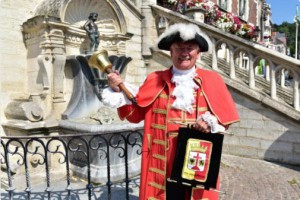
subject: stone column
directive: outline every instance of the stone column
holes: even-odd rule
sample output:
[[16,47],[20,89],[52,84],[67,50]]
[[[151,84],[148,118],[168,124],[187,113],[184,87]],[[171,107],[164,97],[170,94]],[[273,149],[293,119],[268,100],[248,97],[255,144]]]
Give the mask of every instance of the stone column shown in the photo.
[[247,55],[249,56],[249,87],[251,88],[255,88],[255,77],[254,68],[253,64],[254,64],[253,60],[254,58],[252,54]]
[[[64,94],[64,84],[65,74],[64,69],[66,60],[65,49],[65,34],[64,36],[65,24],[61,23],[60,18],[44,16],[37,16],[26,21],[23,25],[23,31],[28,57],[28,93],[40,98],[39,102],[44,111],[46,118],[54,113],[53,110],[61,103],[65,103]],[[60,108],[58,108],[57,116],[55,117],[59,118]]]
[[270,67],[268,63],[265,67],[266,67],[266,80],[269,81],[270,81]]
[[65,49],[64,40],[64,35],[63,31],[55,28],[49,31],[49,33],[45,34],[45,40],[41,44],[42,53],[39,55],[38,60],[43,59],[50,59],[48,65],[44,62],[39,62],[41,68],[45,68],[48,73],[47,75],[48,75],[50,82],[50,87],[52,91],[52,99],[54,103],[64,101],[63,93],[64,91],[64,82],[63,84],[64,76],[64,68],[66,61]]
[[284,87],[285,80],[285,76],[284,71],[286,69],[282,68],[280,71],[280,86],[283,87]]
[[232,45],[228,45],[229,53],[229,57],[230,73],[230,77],[231,79],[235,79],[236,77],[235,71],[234,56],[234,47]]
[[211,38],[212,45],[211,49],[212,47],[212,67],[214,70],[218,70],[218,66],[217,55],[217,50],[215,44],[216,44],[216,40],[215,38]]
[[142,10],[142,15],[144,16],[142,24],[142,42],[142,55],[147,58],[148,57],[152,55],[150,48],[151,46],[152,48],[155,43],[157,38],[157,33],[155,24],[155,20],[152,14],[151,5],[155,5],[157,1],[153,0],[146,0],[142,1],[142,7],[141,12]]
[[270,76],[271,92],[271,98],[276,100],[277,99],[276,90],[277,90],[276,87],[276,78],[275,73],[276,75],[275,69],[275,65],[272,63],[270,63]]
[[248,61],[245,61],[244,54],[243,50],[242,52],[241,50],[239,53],[239,67],[241,68],[248,69]]
[[294,104],[294,108],[299,111],[300,110],[299,105],[299,78],[297,78],[297,80],[295,76],[293,87]]

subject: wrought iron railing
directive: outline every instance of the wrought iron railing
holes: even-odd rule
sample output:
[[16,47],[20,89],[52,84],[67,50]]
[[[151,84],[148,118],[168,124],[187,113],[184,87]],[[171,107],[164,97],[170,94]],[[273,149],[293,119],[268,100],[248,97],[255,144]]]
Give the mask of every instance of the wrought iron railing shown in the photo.
[[[129,199],[129,183],[138,176],[140,164],[139,161],[141,152],[142,134],[142,130],[133,130],[133,131],[91,134],[80,134],[66,135],[61,131],[58,136],[53,136],[1,137],[1,149],[2,189],[6,190],[5,194],[2,193],[1,199],[15,199],[17,195],[21,199],[87,199],[102,199],[105,197],[97,198],[95,193],[101,193],[104,188],[106,193],[105,199],[112,199],[112,186],[118,184],[125,186],[124,199]],[[94,177],[91,176],[92,168],[100,165],[104,167],[96,171]],[[81,186],[77,183],[73,183],[74,179],[78,180],[83,179]],[[78,176],[75,169],[80,169],[82,173]],[[136,172],[130,171],[130,162]],[[111,174],[115,169],[115,171],[113,179]],[[102,175],[102,179],[96,179]],[[6,186],[3,185],[6,180]],[[42,190],[40,192],[37,186]]]

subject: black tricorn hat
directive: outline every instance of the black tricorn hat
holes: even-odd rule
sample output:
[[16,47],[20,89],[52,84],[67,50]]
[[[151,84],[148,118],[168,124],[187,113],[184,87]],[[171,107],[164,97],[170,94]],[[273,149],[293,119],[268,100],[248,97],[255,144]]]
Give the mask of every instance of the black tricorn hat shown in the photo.
[[157,47],[162,50],[168,50],[169,52],[171,45],[175,42],[180,42],[195,41],[199,46],[201,50],[201,52],[205,52],[209,50],[210,42],[210,41],[207,35],[200,31],[199,27],[193,24],[189,24],[179,23],[177,24],[171,25],[158,39]]

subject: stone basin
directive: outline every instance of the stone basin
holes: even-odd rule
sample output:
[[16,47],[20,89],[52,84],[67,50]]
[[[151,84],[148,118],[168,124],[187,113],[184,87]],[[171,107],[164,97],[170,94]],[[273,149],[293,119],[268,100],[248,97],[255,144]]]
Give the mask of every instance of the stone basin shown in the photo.
[[[90,152],[90,168],[89,170],[86,156],[77,152],[69,154],[71,164],[70,168],[73,175],[84,179],[88,179],[88,171],[90,170],[90,176],[91,182],[99,184],[105,184],[108,180],[108,164],[110,167],[110,181],[115,182],[121,181],[125,179],[126,169],[128,172],[128,177],[133,177],[140,174],[141,158],[140,154],[141,150],[143,126],[143,122],[136,124],[125,122],[117,122],[113,124],[100,124],[90,120],[61,120],[59,124],[61,135],[76,134],[81,138],[83,138],[90,142],[88,146],[82,145],[82,150],[86,151],[88,148]],[[128,141],[133,141],[134,145],[127,145],[127,156],[128,169],[125,168],[125,156],[124,151],[125,143],[124,139],[128,137]],[[72,140],[75,144],[74,148],[80,143],[85,143],[80,140]],[[107,159],[107,152],[109,152],[109,162]],[[101,142],[101,149],[97,146]],[[137,139],[135,143],[133,139]],[[107,150],[107,146],[109,146],[109,150]],[[139,134],[135,133],[137,130]]]

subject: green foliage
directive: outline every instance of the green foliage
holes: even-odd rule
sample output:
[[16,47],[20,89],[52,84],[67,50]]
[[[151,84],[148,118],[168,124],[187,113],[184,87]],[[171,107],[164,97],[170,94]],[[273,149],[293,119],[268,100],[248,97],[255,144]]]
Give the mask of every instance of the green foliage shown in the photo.
[[[295,47],[296,29],[296,23],[292,23],[284,22],[280,25],[274,24],[273,27],[273,31],[278,32],[286,33],[287,39],[287,45],[290,49],[291,55],[294,55],[295,51]],[[300,39],[299,35],[300,37],[299,27],[298,30],[298,45],[300,41],[299,39]]]

